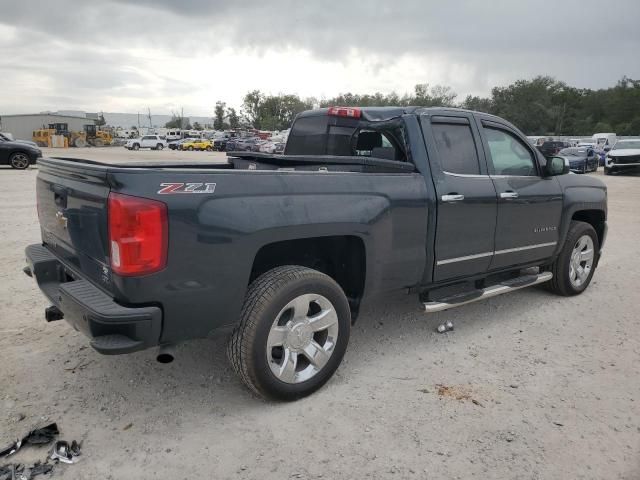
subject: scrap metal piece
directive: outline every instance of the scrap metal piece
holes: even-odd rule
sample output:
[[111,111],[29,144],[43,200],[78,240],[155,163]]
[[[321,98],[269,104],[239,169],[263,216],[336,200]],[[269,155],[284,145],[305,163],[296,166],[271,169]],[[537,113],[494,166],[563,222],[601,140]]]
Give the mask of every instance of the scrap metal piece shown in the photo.
[[56,423],[52,423],[42,428],[35,429],[27,434],[27,436],[23,439],[23,443],[27,443],[33,445],[41,445],[50,443],[58,434],[59,436],[59,431]]
[[[0,451],[0,457],[9,456],[11,455],[21,448],[22,444],[22,440],[19,439],[14,442],[1,450]],[[2,476],[0,479],[1,480]]]
[[57,441],[54,445],[52,449],[49,457],[50,459],[65,463],[70,464],[76,463],[79,459],[78,458],[81,453],[80,450],[80,445],[75,440],[70,444],[66,441]]
[[42,464],[39,460],[31,467],[28,473],[27,479],[31,480],[35,476],[48,474],[53,471],[54,466],[46,462]]
[[0,457],[9,456],[18,451],[24,444],[39,445],[50,443],[59,433],[59,431],[56,423],[52,423],[43,427],[35,429],[29,432],[23,437],[19,439],[0,451]]

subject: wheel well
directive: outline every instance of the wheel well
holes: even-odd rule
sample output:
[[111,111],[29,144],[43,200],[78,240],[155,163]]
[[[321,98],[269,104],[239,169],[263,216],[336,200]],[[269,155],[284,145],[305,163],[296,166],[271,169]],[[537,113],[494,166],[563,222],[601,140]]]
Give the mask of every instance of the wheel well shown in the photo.
[[340,285],[348,299],[352,313],[352,321],[357,317],[360,302],[364,289],[366,269],[366,256],[364,244],[360,238],[353,236],[329,236],[281,241],[263,246],[258,252],[253,263],[250,279],[250,283],[260,275],[273,268],[283,265],[299,265],[317,270],[330,276]]
[[599,244],[602,244],[604,234],[605,216],[604,212],[600,210],[581,210],[583,211],[578,211],[573,214],[572,219],[573,220],[581,221],[590,224],[595,230],[598,236]]

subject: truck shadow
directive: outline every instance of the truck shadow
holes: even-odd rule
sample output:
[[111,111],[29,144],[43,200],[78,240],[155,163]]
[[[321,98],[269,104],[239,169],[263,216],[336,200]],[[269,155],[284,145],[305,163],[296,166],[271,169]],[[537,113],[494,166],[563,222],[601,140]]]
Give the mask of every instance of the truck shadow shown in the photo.
[[[107,400],[107,411],[119,404],[115,411],[122,413],[130,402],[153,406],[153,412],[166,418],[167,414],[173,412],[173,421],[179,421],[182,412],[212,416],[236,415],[253,411],[257,413],[267,405],[284,409],[288,404],[265,401],[252,394],[235,375],[226,357],[226,334],[177,345],[174,362],[165,365],[155,362],[155,349],[124,356],[101,356],[87,347],[83,336],[75,333],[74,343],[83,351],[78,365],[87,364],[65,383],[74,390],[76,381],[81,391],[103,392]],[[471,343],[484,334],[483,330],[497,324],[517,330],[522,321],[532,317],[532,306],[553,303],[553,299],[563,300],[538,288],[531,288],[446,311],[432,314],[423,314],[416,296],[392,295],[378,300],[363,310],[352,330],[349,347],[343,363],[329,385],[302,402],[308,402],[319,395],[331,395],[330,390],[374,376],[394,375],[399,372],[385,371],[386,366],[395,356],[410,355],[425,355],[432,361],[429,350],[439,342]],[[436,325],[450,319],[455,323],[455,332],[442,335],[435,332]]]

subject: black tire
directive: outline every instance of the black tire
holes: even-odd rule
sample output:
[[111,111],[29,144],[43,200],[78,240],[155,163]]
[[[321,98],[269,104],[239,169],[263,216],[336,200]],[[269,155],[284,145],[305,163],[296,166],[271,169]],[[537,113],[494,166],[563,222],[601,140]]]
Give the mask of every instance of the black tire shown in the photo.
[[31,162],[29,157],[26,153],[20,152],[14,152],[9,158],[9,164],[13,169],[22,170],[27,169]]
[[[549,290],[559,295],[566,296],[571,296],[580,294],[588,287],[595,271],[598,263],[599,242],[597,234],[594,228],[588,223],[577,221],[572,221],[563,247],[556,261],[551,265],[550,270],[553,274],[553,279],[546,284]],[[584,235],[588,235],[591,239],[593,243],[594,256],[593,263],[587,278],[579,287],[574,286],[570,280],[570,263],[573,251],[578,241]]]
[[207,146],[205,150],[209,152],[213,151],[212,150],[212,147],[211,146]]
[[163,150],[164,147],[163,144],[157,144],[156,149],[157,150]]
[[136,143],[136,145],[135,143],[132,147],[132,149],[136,151],[140,149],[140,145]]
[[[351,315],[348,301],[341,287],[330,277],[320,272],[305,267],[288,265],[275,268],[261,275],[249,285],[242,310],[240,322],[233,332],[228,344],[227,353],[233,368],[247,386],[258,395],[273,399],[290,401],[309,395],[324,385],[330,378],[338,367],[345,353],[349,338],[351,323]],[[326,364],[308,380],[297,383],[288,383],[279,379],[272,371],[267,358],[267,338],[277,316],[289,302],[304,294],[314,294],[321,295],[330,302],[337,316],[338,333],[334,348]]]
[[613,172],[611,168],[604,167],[604,175],[612,175]]
[[186,149],[189,151],[193,151],[194,149],[194,147],[192,146],[190,146]]

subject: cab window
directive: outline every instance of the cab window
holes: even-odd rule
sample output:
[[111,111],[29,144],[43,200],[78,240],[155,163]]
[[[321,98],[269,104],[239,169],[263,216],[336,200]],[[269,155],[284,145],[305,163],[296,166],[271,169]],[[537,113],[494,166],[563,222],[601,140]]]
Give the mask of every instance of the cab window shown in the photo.
[[472,131],[469,124],[461,124],[433,123],[432,127],[437,149],[443,170],[447,173],[471,175],[476,175],[480,174],[478,156]]
[[484,131],[488,144],[490,155],[490,164],[493,168],[493,174],[497,175],[518,176],[537,176],[536,161],[531,151],[514,135],[504,130],[484,126]]

